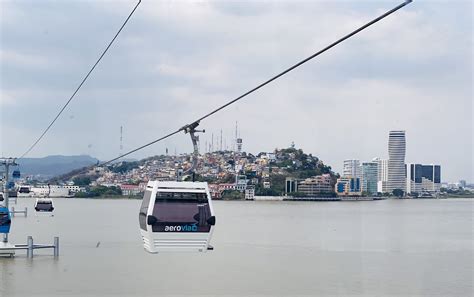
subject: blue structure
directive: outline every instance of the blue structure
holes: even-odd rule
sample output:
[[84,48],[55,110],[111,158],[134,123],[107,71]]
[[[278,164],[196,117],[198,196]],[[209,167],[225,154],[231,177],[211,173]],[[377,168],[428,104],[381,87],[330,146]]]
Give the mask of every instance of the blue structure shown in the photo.
[[338,179],[335,188],[335,190],[338,195],[347,196],[356,196],[361,195],[361,185],[360,178],[356,177],[343,177]]
[[351,178],[350,181],[350,190],[348,191],[353,192],[360,192],[360,179],[358,178]]
[[7,207],[0,207],[0,233],[8,233],[10,232],[11,220],[10,213]]

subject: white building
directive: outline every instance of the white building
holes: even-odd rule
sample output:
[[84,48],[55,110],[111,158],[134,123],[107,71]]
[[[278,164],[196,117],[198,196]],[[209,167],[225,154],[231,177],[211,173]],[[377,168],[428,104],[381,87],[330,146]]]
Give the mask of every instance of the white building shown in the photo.
[[401,189],[399,190],[405,191],[406,187],[405,168],[405,158],[406,146],[405,131],[390,131],[389,134],[388,149],[389,155],[388,164],[387,187],[387,192],[391,192],[396,189]]
[[247,188],[245,190],[245,199],[248,200],[254,200],[255,193],[255,189],[254,186],[247,186]]
[[76,193],[82,190],[81,189],[79,186],[75,185],[66,185],[62,187],[65,187],[63,188],[70,189],[68,190],[72,193]]
[[361,172],[360,161],[356,159],[346,159],[348,160],[344,160],[343,169],[343,176],[346,177],[356,177],[360,178],[361,176]]
[[378,158],[373,158],[373,162],[377,163],[377,191],[383,193],[383,192],[387,192],[386,185],[387,187],[388,175],[388,161],[387,159],[383,159],[376,157]]
[[70,190],[67,188],[63,186],[53,185],[47,186],[49,185],[41,185],[43,186],[31,187],[30,189],[30,193],[31,191],[33,197],[70,197],[71,195]]

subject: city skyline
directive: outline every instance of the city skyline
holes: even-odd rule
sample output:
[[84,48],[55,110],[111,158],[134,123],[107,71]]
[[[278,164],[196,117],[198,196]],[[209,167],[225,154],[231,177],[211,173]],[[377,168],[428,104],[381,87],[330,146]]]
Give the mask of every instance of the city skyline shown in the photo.
[[[424,164],[435,163],[443,166],[443,179],[455,181],[460,179],[473,180],[471,60],[472,56],[472,3],[460,1],[454,3],[424,3],[415,1],[409,10],[399,12],[396,18],[389,17],[378,25],[272,85],[200,125],[207,133],[201,136],[201,144],[223,131],[228,140],[238,119],[245,151],[255,152],[287,147],[293,140],[297,147],[315,155],[340,172],[349,146],[353,151],[352,156],[361,160],[370,160],[374,157],[385,157],[386,133],[390,130],[406,130],[408,139],[406,161]],[[119,127],[123,126],[124,152],[163,135],[248,89],[302,57],[317,50],[392,5],[392,1],[370,2],[336,2],[329,3],[212,3],[205,2],[185,4],[144,2],[107,56],[47,137],[29,156],[88,154],[103,160],[117,156],[120,150]],[[0,147],[3,156],[19,156],[46,125],[113,34],[134,2],[125,1],[114,4],[75,2],[5,2],[1,4],[1,26],[2,46],[0,58],[1,82],[0,105]],[[177,136],[130,157],[137,159],[166,152],[165,148],[190,153],[192,148],[188,135]]]

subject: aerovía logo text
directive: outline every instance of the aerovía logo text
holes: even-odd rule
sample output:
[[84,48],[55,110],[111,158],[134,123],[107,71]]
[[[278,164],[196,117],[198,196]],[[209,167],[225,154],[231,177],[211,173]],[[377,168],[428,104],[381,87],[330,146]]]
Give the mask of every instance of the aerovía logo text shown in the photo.
[[198,228],[196,224],[192,224],[194,225],[186,225],[170,226],[166,225],[164,231],[167,232],[197,232]]

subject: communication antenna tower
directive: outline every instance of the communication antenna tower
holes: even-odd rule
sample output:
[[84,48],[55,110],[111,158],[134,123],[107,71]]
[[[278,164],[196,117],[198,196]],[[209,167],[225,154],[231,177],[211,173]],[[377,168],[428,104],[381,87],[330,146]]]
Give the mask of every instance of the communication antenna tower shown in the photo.
[[123,153],[123,126],[120,126],[120,155],[124,154]]
[[222,137],[223,139],[222,132],[222,128],[220,131],[220,151],[223,151],[222,142]]

